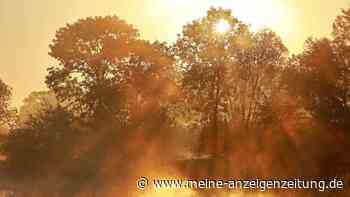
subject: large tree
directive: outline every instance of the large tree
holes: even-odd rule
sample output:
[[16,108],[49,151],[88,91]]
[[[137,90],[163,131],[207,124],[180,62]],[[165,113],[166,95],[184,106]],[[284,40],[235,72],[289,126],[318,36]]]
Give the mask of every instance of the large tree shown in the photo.
[[346,10],[342,10],[342,14],[338,16],[333,24],[333,37],[334,39],[333,44],[336,60],[338,64],[337,66],[338,73],[336,85],[337,87],[337,91],[336,96],[338,100],[339,104],[339,110],[337,116],[341,117],[337,124],[341,127],[346,128],[349,132],[350,126],[349,120],[350,116],[350,8]]
[[[212,8],[208,12],[206,17],[188,24],[184,28],[174,47],[179,60],[179,65],[183,74],[182,84],[185,92],[185,101],[190,103],[191,107],[200,113],[200,126],[205,130],[204,135],[207,135],[206,140],[211,139],[210,152],[216,154],[217,150],[219,134],[223,119],[224,112],[226,109],[224,106],[227,100],[227,77],[232,64],[232,51],[236,49],[240,40],[245,41],[249,36],[248,27],[235,18],[231,16],[231,12],[227,10],[217,9]],[[223,24],[230,25],[226,32],[216,32],[216,26],[221,20]]]
[[[323,158],[316,163],[321,170],[321,175],[331,177],[336,175],[339,176],[349,175],[349,160],[345,155],[349,148],[350,130],[350,65],[350,8],[338,16],[333,24],[333,37],[317,39],[311,38],[306,41],[304,52],[291,58],[290,64],[285,70],[284,81],[289,93],[296,100],[302,103],[302,111],[317,124],[312,124],[310,129],[313,136],[317,136],[309,140],[308,147],[317,146],[318,151],[314,151],[320,156],[313,155],[314,158]],[[324,149],[320,148],[322,143],[326,143],[331,145]],[[302,135],[306,135],[305,131]]]
[[168,83],[167,69],[171,62],[167,55],[163,54],[164,45],[157,43],[152,44],[146,41],[140,40],[137,30],[117,17],[108,16],[83,19],[58,30],[55,38],[50,46],[50,55],[59,61],[57,66],[50,67],[46,82],[51,90],[55,92],[59,100],[64,102],[71,106],[76,113],[103,120],[107,117],[116,117],[123,121],[130,119],[132,112],[131,106],[129,102],[143,102],[147,101],[145,97],[151,98],[162,93],[160,87],[167,87]]
[[[155,141],[159,142],[160,137],[166,130],[167,121],[164,108],[169,100],[176,92],[176,87],[172,80],[172,67],[173,59],[169,56],[167,44],[158,42],[152,43],[140,39],[137,30],[117,17],[108,16],[83,19],[59,29],[53,42],[50,46],[50,55],[59,62],[50,68],[46,81],[47,85],[57,96],[60,102],[69,107],[70,111],[92,124],[82,124],[87,134],[82,141],[78,164],[71,167],[71,177],[80,177],[89,176],[83,180],[93,190],[105,190],[104,186],[113,182],[116,187],[121,185],[126,186],[120,180],[130,178],[130,170],[147,149],[142,148]],[[85,168],[79,169],[79,167],[86,164]],[[114,154],[111,160],[110,154]]]
[[219,138],[226,134],[223,132],[234,125],[240,125],[246,129],[250,129],[254,128],[261,123],[263,116],[262,110],[266,109],[267,101],[273,96],[278,76],[278,70],[284,61],[287,50],[277,35],[271,31],[265,30],[255,33],[250,32],[247,26],[232,16],[230,10],[225,10],[212,8],[208,11],[207,16],[201,19],[184,26],[183,32],[179,37],[174,47],[179,67],[183,77],[182,84],[186,96],[185,100],[195,112],[199,112],[201,126],[204,131],[205,138],[210,140],[212,152],[217,152],[218,148]]
[[270,123],[268,118],[271,114],[271,108],[276,97],[280,92],[280,75],[282,68],[286,62],[287,53],[287,49],[284,45],[279,37],[273,31],[265,29],[257,32],[252,33],[251,42],[248,46],[238,48],[234,53],[236,69],[232,77],[231,84],[231,94],[229,98],[229,110],[231,119],[238,119],[245,128],[250,129],[256,129]]
[[305,107],[317,120],[321,121],[328,126],[337,129],[348,130],[350,127],[349,121],[350,115],[350,65],[350,10],[346,11],[344,10],[342,15],[338,16],[333,24],[333,38],[313,39],[307,40],[304,51],[299,55],[292,58],[290,66],[286,73],[291,76],[284,77],[290,80],[288,84],[290,91],[304,99]]

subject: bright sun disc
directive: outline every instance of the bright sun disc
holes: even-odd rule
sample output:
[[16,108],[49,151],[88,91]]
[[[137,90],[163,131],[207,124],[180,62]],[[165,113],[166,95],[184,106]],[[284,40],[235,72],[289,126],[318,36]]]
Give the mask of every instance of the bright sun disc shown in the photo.
[[230,27],[230,25],[226,20],[222,19],[223,20],[218,21],[215,26],[215,28],[216,32],[221,33],[227,33],[225,32],[229,31]]

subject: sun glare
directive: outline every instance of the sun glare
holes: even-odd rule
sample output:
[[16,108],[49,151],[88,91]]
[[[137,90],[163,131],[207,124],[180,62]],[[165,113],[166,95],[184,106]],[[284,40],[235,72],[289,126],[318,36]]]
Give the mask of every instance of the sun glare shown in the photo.
[[215,27],[215,31],[219,33],[224,33],[228,32],[230,28],[230,24],[228,23],[229,22],[223,19],[222,19],[216,23]]

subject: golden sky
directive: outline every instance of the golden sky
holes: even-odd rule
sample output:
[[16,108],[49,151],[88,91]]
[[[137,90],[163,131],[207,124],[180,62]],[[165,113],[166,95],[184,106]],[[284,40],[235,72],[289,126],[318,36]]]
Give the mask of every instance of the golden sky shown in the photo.
[[140,31],[142,37],[146,39],[172,42],[176,39],[176,35],[181,32],[181,27],[188,22],[203,16],[210,6],[229,8],[237,18],[251,25],[254,30],[263,27],[270,27],[279,34],[290,51],[294,53],[301,51],[304,42],[309,36],[321,37],[330,35],[332,23],[335,17],[341,13],[341,8],[350,8],[350,0],[0,0],[0,78],[13,87],[13,106],[19,106],[23,98],[32,91],[45,89],[44,81],[47,67],[53,62],[48,55],[48,45],[54,36],[55,31],[67,23],[72,23],[78,19],[93,16],[116,15],[137,27]]

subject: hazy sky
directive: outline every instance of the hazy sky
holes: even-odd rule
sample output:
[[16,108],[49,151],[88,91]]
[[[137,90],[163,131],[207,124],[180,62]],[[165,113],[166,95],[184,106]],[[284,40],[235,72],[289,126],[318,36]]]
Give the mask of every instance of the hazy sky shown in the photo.
[[0,78],[12,87],[14,96],[13,101],[14,105],[18,106],[24,97],[32,91],[45,89],[44,81],[47,67],[53,62],[48,55],[48,45],[52,40],[57,29],[80,18],[95,16],[116,15],[137,27],[140,31],[142,37],[146,39],[173,42],[176,38],[176,34],[181,33],[181,27],[188,22],[205,15],[207,9],[211,6],[219,6],[233,10],[233,15],[245,22],[251,24],[253,29],[265,26],[272,28],[280,35],[291,52],[298,52],[302,49],[304,41],[310,36],[329,36],[334,18],[341,13],[341,8],[350,8],[350,0],[93,0],[0,0]]

